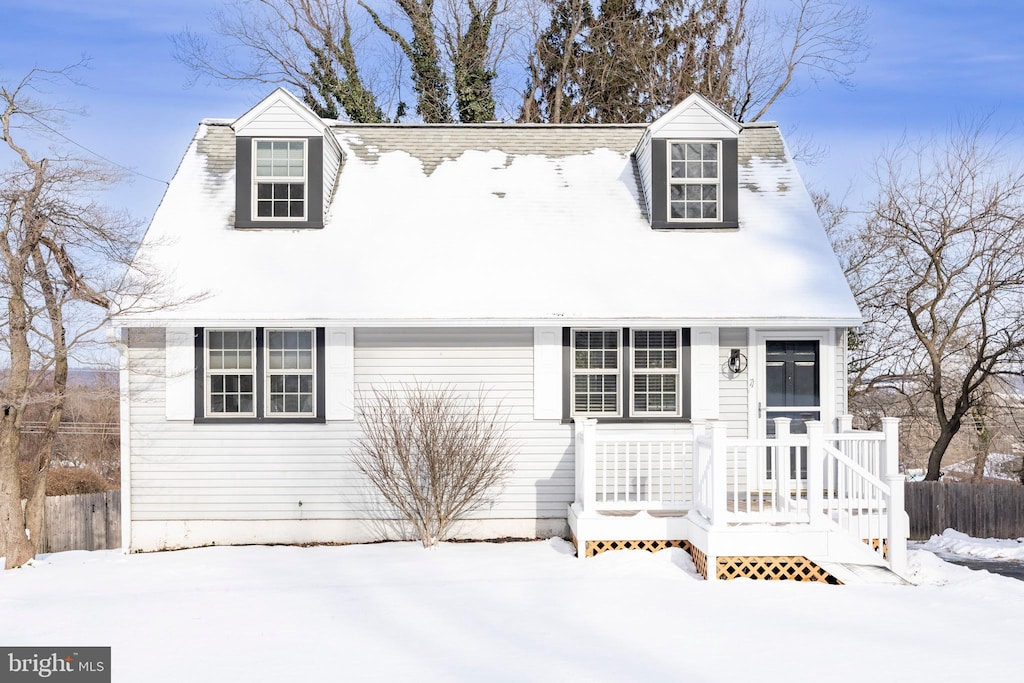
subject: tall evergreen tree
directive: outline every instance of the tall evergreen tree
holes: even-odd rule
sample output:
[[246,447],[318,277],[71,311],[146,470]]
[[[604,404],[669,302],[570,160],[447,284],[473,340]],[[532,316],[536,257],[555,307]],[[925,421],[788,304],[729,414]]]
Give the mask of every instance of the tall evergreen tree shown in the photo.
[[521,111],[520,120],[560,122],[642,122],[652,120],[691,93],[701,93],[742,122],[760,119],[780,96],[794,93],[796,76],[802,72],[815,79],[831,76],[842,83],[863,56],[865,10],[838,0],[794,0],[788,12],[772,12],[768,4],[750,0],[602,0],[594,17],[586,0],[548,0],[551,22],[538,36],[529,63],[529,79]]

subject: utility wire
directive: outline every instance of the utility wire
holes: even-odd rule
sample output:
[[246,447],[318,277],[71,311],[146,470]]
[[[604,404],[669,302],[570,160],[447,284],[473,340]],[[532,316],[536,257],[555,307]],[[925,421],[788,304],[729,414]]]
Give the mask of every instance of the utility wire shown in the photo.
[[43,122],[36,119],[36,123],[68,142],[78,147],[92,155],[131,174],[156,182],[169,186],[169,182],[142,173],[131,168],[118,163],[104,156],[81,144]]

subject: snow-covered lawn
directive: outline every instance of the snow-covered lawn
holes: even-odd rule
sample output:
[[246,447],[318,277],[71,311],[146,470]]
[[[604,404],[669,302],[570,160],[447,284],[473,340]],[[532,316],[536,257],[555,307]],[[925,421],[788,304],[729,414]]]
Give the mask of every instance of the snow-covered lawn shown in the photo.
[[996,560],[1005,560],[1024,561],[1024,539],[977,539],[951,529],[946,529],[943,534],[934,536],[920,547],[933,552],[946,553],[972,558]]
[[703,582],[683,551],[619,551],[580,562],[567,542],[558,540],[528,543],[448,544],[427,552],[413,542],[340,547],[221,547],[127,556],[115,551],[62,553],[42,557],[28,568],[0,573],[0,646],[111,646],[115,682],[234,681],[727,681],[1020,681],[1019,638],[1024,631],[1024,582],[950,565],[921,549],[910,552],[914,586],[834,586],[788,582]]

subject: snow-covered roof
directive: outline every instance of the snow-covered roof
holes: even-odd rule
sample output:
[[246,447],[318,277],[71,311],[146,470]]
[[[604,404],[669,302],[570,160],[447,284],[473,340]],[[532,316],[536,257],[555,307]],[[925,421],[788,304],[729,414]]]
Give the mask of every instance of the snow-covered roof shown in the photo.
[[735,230],[652,230],[642,207],[633,150],[646,128],[638,125],[367,125],[327,122],[342,151],[343,163],[323,229],[234,229],[234,131],[223,121],[208,119],[201,123],[151,224],[140,252],[182,298],[204,292],[203,298],[175,308],[119,317],[128,324],[319,321],[349,324],[561,324],[627,323],[660,320],[697,324],[851,325],[860,322],[859,312],[808,195],[776,126],[746,126],[739,133],[739,228]]

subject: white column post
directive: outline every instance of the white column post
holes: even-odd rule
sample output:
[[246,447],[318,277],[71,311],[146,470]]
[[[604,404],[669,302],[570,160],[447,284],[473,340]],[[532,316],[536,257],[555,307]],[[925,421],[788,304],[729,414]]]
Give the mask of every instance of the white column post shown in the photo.
[[596,503],[596,434],[597,420],[592,418],[576,421],[576,483],[577,487],[576,498],[584,513],[593,512]]
[[907,558],[907,538],[909,534],[904,498],[904,475],[899,473],[899,443],[898,434],[899,418],[887,417],[882,419],[882,430],[885,438],[882,444],[883,451],[880,457],[883,477],[890,490],[890,495],[887,504],[887,525],[888,561],[891,569],[898,574],[905,574]]
[[883,417],[882,424],[883,439],[879,456],[879,478],[884,480],[887,475],[899,473],[899,441],[898,436],[899,418],[891,417]]
[[775,428],[775,439],[779,442],[774,451],[773,473],[774,477],[774,492],[772,504],[773,509],[777,511],[786,511],[787,507],[784,502],[789,498],[790,458],[791,450],[789,444],[791,418],[778,417],[774,420]]
[[849,432],[853,431],[853,415],[842,415],[837,418],[838,422],[838,432],[841,433]]
[[807,467],[807,498],[809,522],[812,526],[818,525],[824,521],[823,513],[824,503],[823,491],[824,487],[824,425],[819,421],[808,421],[806,425],[808,438]]
[[689,498],[691,506],[695,506],[702,493],[697,489],[700,475],[699,450],[698,441],[707,434],[706,423],[702,420],[694,420],[692,423],[692,437],[690,467],[690,496]]
[[592,419],[576,419],[575,424],[575,500],[574,504],[576,520],[575,538],[577,546],[577,557],[585,560],[587,544],[590,539],[588,526],[590,522],[587,517],[594,514],[596,499],[596,464],[595,440],[597,420]]
[[709,553],[705,555],[706,565],[706,572],[705,581],[718,581],[717,570],[717,566],[718,556]]
[[728,510],[727,503],[727,424],[720,421],[712,421],[711,426],[711,509],[712,515],[711,524],[721,523],[725,521]]

